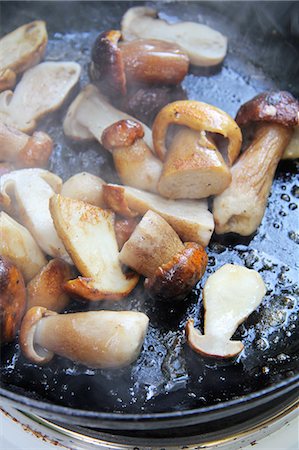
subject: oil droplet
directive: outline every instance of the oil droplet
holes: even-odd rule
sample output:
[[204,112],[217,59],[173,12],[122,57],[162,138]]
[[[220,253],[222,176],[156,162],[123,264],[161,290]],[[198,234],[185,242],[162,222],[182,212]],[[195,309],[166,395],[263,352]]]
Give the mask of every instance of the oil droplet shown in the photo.
[[148,350],[152,352],[152,351],[156,350],[155,349],[153,345],[149,345]]
[[292,211],[297,209],[297,205],[294,203],[290,203],[289,205],[289,209],[292,210]]
[[269,374],[270,370],[270,368],[266,366],[262,367],[262,373],[265,375]]
[[290,196],[287,194],[282,194],[281,197],[281,199],[287,202],[291,201],[290,200]]
[[269,348],[269,344],[268,340],[264,338],[261,338],[257,340],[256,345],[258,349],[264,351],[268,349]]
[[295,242],[297,244],[299,244],[299,234],[294,231],[290,231],[288,234],[289,238]]
[[296,198],[299,198],[299,186],[295,185],[295,187],[294,185],[291,191],[292,195]]
[[277,358],[278,361],[282,362],[286,361],[290,359],[289,355],[287,355],[283,353],[282,353],[278,355]]
[[273,226],[275,229],[279,229],[280,228],[280,224],[276,222],[275,223],[274,221]]
[[287,215],[286,212],[281,210],[279,213],[280,216],[285,217]]
[[282,190],[286,190],[286,185],[282,185],[281,188]]

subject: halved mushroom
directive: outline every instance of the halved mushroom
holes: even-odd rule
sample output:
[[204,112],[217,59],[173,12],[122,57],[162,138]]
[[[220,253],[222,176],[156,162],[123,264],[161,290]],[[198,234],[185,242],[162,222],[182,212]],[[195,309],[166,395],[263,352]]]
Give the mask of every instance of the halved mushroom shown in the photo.
[[71,198],[83,201],[91,204],[95,206],[104,207],[103,195],[102,188],[105,183],[105,181],[99,177],[87,172],[82,172],[74,175],[67,180],[63,185],[61,191],[62,196]]
[[53,146],[52,140],[49,135],[43,132],[36,132],[31,136],[28,135],[12,127],[10,127],[0,122],[0,160],[5,161],[13,162],[16,168],[39,167],[45,167],[47,164],[52,152]]
[[54,257],[63,257],[67,262],[71,261],[66,251],[55,230],[49,209],[49,199],[57,192],[61,190],[62,181],[58,176],[46,170],[40,169],[24,169],[11,172],[2,176],[0,182],[0,205],[9,210],[13,203],[16,207],[20,220],[29,230],[42,250],[47,254]]
[[117,213],[125,217],[135,217],[138,215],[144,215],[148,210],[152,210],[164,218],[173,228],[184,242],[189,241],[196,242],[207,247],[214,229],[213,217],[208,208],[206,200],[169,200],[157,195],[146,192],[127,186],[121,186],[114,184],[108,184],[103,187],[104,199],[108,207],[112,209]]
[[[105,128],[120,120],[134,120],[134,118],[113,107],[94,85],[87,85],[79,94],[72,103],[69,108],[63,124],[64,132],[67,136],[73,139],[85,140],[88,139],[95,139],[102,143],[102,134]],[[152,149],[152,136],[151,131],[146,125],[142,124],[145,136],[144,138],[148,146]]]
[[138,38],[149,39],[160,39],[169,42],[174,42],[179,45],[188,55],[192,64],[199,66],[213,66],[221,63],[225,57],[227,50],[227,38],[219,32],[205,25],[193,22],[183,22],[170,24],[163,20],[157,18],[157,14],[156,10],[146,7],[133,7],[128,10],[122,18],[121,27],[123,36],[125,40],[130,40]]
[[69,302],[69,295],[64,291],[63,287],[66,282],[72,278],[72,271],[71,266],[61,259],[51,259],[27,285],[27,310],[35,306],[45,307],[54,311],[59,312],[65,308]]
[[220,234],[229,232],[233,232],[246,236],[254,233],[262,221],[276,168],[291,138],[293,131],[292,127],[298,123],[299,102],[290,94],[284,91],[263,93],[243,105],[237,114],[236,121],[245,127],[252,122],[258,124],[255,135],[249,147],[245,150],[232,168],[232,183],[225,191],[214,199],[213,210],[216,227],[216,232]]
[[102,135],[102,143],[104,147],[112,152],[115,168],[122,182],[133,187],[153,192],[157,192],[158,181],[161,175],[162,169],[162,162],[156,158],[148,146],[143,140],[144,132],[141,124],[132,120],[122,120],[113,124],[105,130]]
[[81,69],[79,64],[72,62],[44,62],[26,71],[14,92],[8,90],[0,94],[0,120],[7,125],[12,126],[24,132],[31,132],[36,128],[38,120],[46,114],[56,110],[62,105],[68,95],[79,79]]
[[172,227],[159,215],[149,210],[143,217],[128,240],[123,246],[119,256],[122,263],[132,268],[139,273],[146,277],[144,285],[149,294],[154,298],[166,300],[167,299],[173,300],[185,298],[189,293],[197,282],[204,274],[208,260],[207,255],[203,247],[195,243],[187,243],[183,244],[179,237]]
[[188,71],[189,59],[185,52],[181,49],[177,43],[172,43],[154,39],[137,39],[130,42],[125,42],[121,41],[121,32],[117,30],[111,30],[101,34],[97,37],[92,50],[92,61],[90,67],[90,75],[93,82],[103,90],[111,95],[115,96],[120,94],[125,95],[127,91],[127,85],[139,83],[151,84],[176,85],[180,83],[184,78]]
[[[295,127],[294,132],[290,141],[287,147],[284,152],[282,159],[295,159],[299,158],[299,126]],[[299,124],[299,120],[298,118],[298,122]]]
[[79,271],[83,276],[67,282],[64,286],[67,292],[80,296],[86,299],[95,301],[105,299],[117,300],[128,295],[134,288],[138,281],[138,276],[132,273],[126,274],[122,272],[120,263],[118,259],[119,252],[114,229],[114,213],[86,203],[59,195],[55,195],[50,200],[50,208],[56,229]]
[[44,364],[50,361],[56,354],[92,368],[120,368],[128,365],[137,359],[141,350],[148,327],[149,319],[145,314],[133,311],[94,311],[66,314],[59,314],[41,307],[35,307],[28,311],[23,320],[20,333],[20,342],[22,351],[29,360],[38,364]]
[[204,320],[204,335],[194,328],[193,320],[189,319],[186,325],[186,335],[189,346],[195,351],[205,356],[217,358],[232,358],[238,355],[244,347],[241,341],[231,341],[230,339],[238,327],[260,304],[266,292],[264,283],[259,273],[241,266],[229,264],[225,264],[212,275],[208,279],[204,287],[203,293],[205,313]]
[[114,226],[116,239],[117,241],[119,250],[123,247],[124,243],[128,240],[131,235],[139,222],[140,219],[135,217],[127,218],[122,218],[116,217],[115,220]]
[[[207,135],[207,132],[216,134],[228,139],[227,153],[226,158],[229,165],[233,163],[240,151],[242,139],[239,127],[229,115],[215,107],[201,102],[191,101],[178,101],[165,106],[156,116],[153,126],[153,137],[154,149],[159,158],[164,162],[163,170],[158,185],[158,190],[162,196],[175,199],[182,198],[203,198],[220,193],[230,184],[231,180],[230,170],[227,166],[212,137]],[[183,125],[173,138],[168,153],[165,144],[168,128],[170,124]]]
[[46,47],[48,39],[45,22],[40,20],[36,20],[18,28],[1,38],[0,43],[0,91],[6,89],[12,88],[15,84],[16,80],[16,75],[37,64],[43,57]]
[[14,338],[18,330],[26,308],[26,292],[24,280],[21,271],[8,259],[0,255],[0,343],[11,342]]
[[0,254],[5,257],[8,257],[21,271],[26,282],[30,281],[47,262],[45,257],[32,236],[28,230],[13,219],[2,210],[0,213]]

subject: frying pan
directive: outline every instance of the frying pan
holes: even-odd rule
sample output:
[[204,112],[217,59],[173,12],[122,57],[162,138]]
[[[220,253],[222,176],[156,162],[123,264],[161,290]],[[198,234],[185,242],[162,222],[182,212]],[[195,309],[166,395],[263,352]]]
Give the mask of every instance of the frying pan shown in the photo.
[[[140,358],[129,367],[117,371],[89,369],[58,357],[44,368],[27,362],[21,355],[18,340],[1,348],[1,396],[3,401],[23,410],[66,423],[116,430],[124,429],[148,434],[176,427],[174,433],[191,433],[193,429],[215,431],[228,425],[256,421],[294,402],[298,394],[299,366],[299,330],[297,323],[299,287],[297,283],[298,255],[297,248],[299,241],[297,208],[299,192],[296,161],[282,161],[279,165],[263,221],[256,234],[244,239],[236,235],[214,236],[208,248],[209,262],[207,272],[184,303],[163,305],[145,297],[140,286],[128,299],[113,303],[103,302],[93,305],[93,309],[132,309],[146,312],[150,318],[150,326]],[[157,9],[162,17],[170,21],[197,20],[217,29],[229,37],[229,51],[223,65],[212,70],[192,69],[182,84],[190,98],[214,104],[234,116],[240,105],[261,91],[273,88],[290,90],[295,96],[299,96],[299,68],[298,5],[292,2],[145,2]],[[183,329],[187,318],[194,317],[195,323],[202,331],[203,314],[201,289],[210,273],[229,261],[260,271],[267,287],[267,293],[261,305],[235,333],[235,338],[243,340],[245,350],[235,363],[223,364],[203,360],[185,345]],[[129,7],[143,2],[11,2],[2,2],[2,34],[34,19],[44,19],[47,23],[49,41],[46,60],[75,60],[83,66],[81,87],[88,82],[87,70],[92,42],[101,31],[119,28],[120,18]],[[61,125],[67,106],[43,120],[38,126],[51,135],[56,144],[49,168],[64,179],[77,172],[86,171],[102,176],[107,182],[117,182],[110,155],[95,142],[73,143],[64,136]],[[90,306],[75,300],[67,311],[84,311]]]

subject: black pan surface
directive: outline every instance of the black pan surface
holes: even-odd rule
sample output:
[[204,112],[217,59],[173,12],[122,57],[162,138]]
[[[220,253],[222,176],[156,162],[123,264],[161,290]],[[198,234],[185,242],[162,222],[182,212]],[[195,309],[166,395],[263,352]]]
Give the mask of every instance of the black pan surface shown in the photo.
[[[208,248],[209,262],[206,274],[184,303],[163,305],[144,297],[141,285],[128,299],[114,303],[102,302],[92,305],[93,309],[123,309],[143,311],[150,316],[150,328],[141,354],[137,362],[127,368],[115,371],[92,370],[58,357],[47,366],[40,367],[26,361],[20,353],[18,341],[1,348],[1,394],[18,404],[59,416],[90,417],[105,421],[130,418],[135,419],[178,416],[187,417],[200,408],[201,412],[225,410],[235,405],[246,409],[252,400],[269,398],[294,387],[299,374],[298,281],[298,199],[299,195],[298,162],[288,161],[279,165],[263,221],[256,234],[246,239],[234,235],[214,236]],[[299,47],[295,29],[291,21],[297,10],[294,2],[145,2],[156,7],[162,17],[170,21],[195,20],[208,24],[227,35],[229,39],[229,51],[223,65],[215,70],[192,70],[183,83],[189,98],[214,104],[234,116],[240,105],[258,93],[270,88],[286,89],[299,96]],[[267,293],[261,305],[235,333],[235,339],[242,339],[246,349],[233,364],[223,364],[204,361],[186,346],[183,330],[187,318],[194,317],[195,323],[202,331],[203,315],[201,288],[209,275],[227,262],[245,265],[260,272],[267,286]],[[141,2],[1,2],[1,33],[4,34],[20,25],[35,19],[44,19],[47,23],[49,41],[45,60],[66,60],[79,62],[82,66],[81,87],[88,83],[87,68],[92,44],[98,33],[111,28],[117,29],[124,12],[131,6]],[[109,154],[95,142],[73,143],[63,135],[62,122],[67,106],[40,122],[38,129],[46,130],[56,143],[50,169],[65,179],[77,172],[88,171],[102,177],[107,181],[117,182]],[[74,301],[67,311],[83,311],[89,308],[84,302]]]

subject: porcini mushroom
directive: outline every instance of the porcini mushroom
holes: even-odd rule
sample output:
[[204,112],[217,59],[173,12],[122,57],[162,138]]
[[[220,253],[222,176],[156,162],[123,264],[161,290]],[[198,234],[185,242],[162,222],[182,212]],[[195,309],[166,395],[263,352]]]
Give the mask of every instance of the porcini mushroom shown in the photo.
[[232,168],[232,181],[229,187],[221,194],[214,199],[213,211],[216,227],[216,232],[220,234],[229,232],[233,232],[246,236],[255,232],[262,220],[266,206],[276,168],[289,142],[293,132],[293,128],[298,122],[299,102],[290,94],[284,91],[263,93],[243,105],[237,114],[236,121],[242,126],[254,123],[258,125],[250,146],[245,150]]
[[115,220],[114,226],[116,239],[117,241],[119,250],[123,247],[124,243],[128,240],[131,235],[139,222],[139,218],[135,217],[127,218],[116,217]]
[[0,254],[5,257],[9,258],[11,262],[17,266],[21,271],[26,283],[30,281],[47,262],[46,258],[30,233],[26,228],[13,219],[2,210],[0,213]]
[[103,179],[92,174],[87,172],[82,172],[74,175],[67,180],[63,185],[61,191],[62,196],[71,198],[83,201],[91,204],[95,206],[104,207],[102,188],[105,183]]
[[238,355],[242,351],[244,347],[241,341],[232,341],[230,340],[237,328],[260,304],[266,292],[264,283],[260,274],[253,270],[241,266],[229,264],[225,264],[208,278],[203,290],[203,297],[205,311],[204,322],[204,335],[194,328],[193,320],[189,319],[186,325],[186,332],[187,342],[193,350],[205,356],[217,358],[232,358]]
[[56,229],[78,270],[83,276],[69,281],[64,284],[64,288],[71,294],[77,295],[89,300],[96,301],[104,299],[118,300],[128,295],[134,288],[138,281],[138,275],[130,273],[123,274],[118,258],[119,253],[114,228],[114,213],[86,203],[59,195],[55,195],[50,200],[50,208]]
[[23,320],[20,333],[20,342],[22,351],[29,360],[37,364],[44,364],[49,362],[56,354],[92,368],[119,368],[129,365],[138,358],[147,331],[149,320],[145,314],[133,311],[94,311],[66,314],[59,314],[41,307],[30,308]]
[[[69,137],[73,139],[83,140],[90,139],[95,139],[102,143],[102,134],[105,128],[120,120],[134,120],[134,118],[113,107],[94,85],[87,85],[79,94],[72,103],[69,108],[63,123],[64,133]],[[144,136],[145,141],[150,148],[152,147],[152,134],[150,129],[146,125],[140,124],[143,126],[145,137]]]
[[0,160],[14,163],[16,168],[23,168],[46,167],[47,164],[52,152],[53,146],[52,140],[49,135],[43,132],[34,132],[32,136],[30,136],[12,127],[10,127],[0,122]]
[[203,247],[193,242],[183,244],[179,237],[172,227],[159,215],[149,210],[143,217],[128,240],[124,245],[120,253],[120,259],[122,263],[132,268],[139,273],[146,277],[144,285],[149,294],[153,297],[159,299],[168,299],[173,300],[185,298],[203,275],[205,271],[207,263],[207,255]]
[[[164,107],[156,116],[153,126],[153,140],[155,153],[164,163],[163,170],[158,185],[158,190],[162,196],[175,199],[182,198],[204,198],[221,192],[231,183],[231,176],[230,171],[212,139],[207,133],[215,133],[228,139],[227,153],[226,158],[229,165],[233,163],[240,151],[242,139],[241,131],[235,121],[225,112],[213,106],[200,102],[187,100],[174,102]],[[169,124],[184,125],[173,138],[168,153],[165,144]]]
[[0,203],[5,209],[9,209],[12,203],[15,205],[21,222],[26,226],[35,239],[38,244],[45,253],[51,256],[64,258],[67,262],[71,261],[66,251],[55,230],[49,209],[49,199],[57,192],[61,190],[62,181],[58,176],[46,170],[40,169],[23,169],[11,172],[2,176],[0,182]]
[[199,66],[213,66],[221,63],[225,57],[227,50],[227,38],[219,32],[205,25],[193,22],[182,22],[170,24],[163,20],[157,18],[157,11],[151,8],[145,7],[133,7],[126,12],[122,19],[121,26],[123,37],[126,41],[138,38],[151,39],[160,39],[169,42],[174,42],[179,45],[188,55],[192,64]]
[[0,343],[11,342],[14,338],[19,328],[23,316],[25,312],[26,304],[26,291],[23,277],[21,271],[8,259],[0,255]]
[[[299,126],[298,126],[294,128],[294,132],[290,141],[284,152],[282,159],[295,159],[299,158]],[[298,122],[299,124],[299,120],[298,118]]]
[[71,266],[61,259],[56,258],[49,261],[27,285],[27,310],[35,306],[40,306],[58,312],[62,311],[67,305],[70,299],[68,294],[64,291],[63,287],[66,282],[72,278],[72,271]]
[[110,30],[99,35],[94,43],[92,51],[92,61],[90,67],[90,74],[92,81],[96,84],[103,90],[114,96],[126,94],[128,84],[142,83],[149,84],[176,85],[180,83],[188,72],[189,60],[188,56],[182,50],[177,43],[173,43],[162,41],[155,39],[137,39],[130,42],[125,42],[121,41],[121,32],[117,30]]
[[0,91],[12,88],[16,82],[16,76],[38,63],[43,57],[46,47],[48,39],[45,22],[40,20],[36,20],[20,27],[11,32],[0,39]]
[[36,128],[38,120],[46,114],[56,110],[61,106],[74,86],[78,82],[81,70],[80,65],[74,62],[44,62],[26,71],[14,92],[9,90],[5,91],[0,94],[0,120],[7,125],[12,126],[24,132],[31,132]]
[[123,184],[127,184],[133,187],[153,192],[157,192],[157,186],[162,170],[162,164],[160,160],[155,157],[143,138],[144,134],[143,128],[141,124],[132,120],[122,120],[113,124],[105,130],[102,135],[102,143],[104,147],[112,152],[115,168]]
[[213,217],[208,208],[206,200],[170,200],[157,195],[127,186],[122,186],[114,184],[108,184],[103,187],[104,199],[107,206],[122,216],[129,218],[139,215],[144,215],[148,210],[152,210],[164,218],[173,228],[184,242],[189,241],[198,243],[206,247],[209,242],[214,229]]

